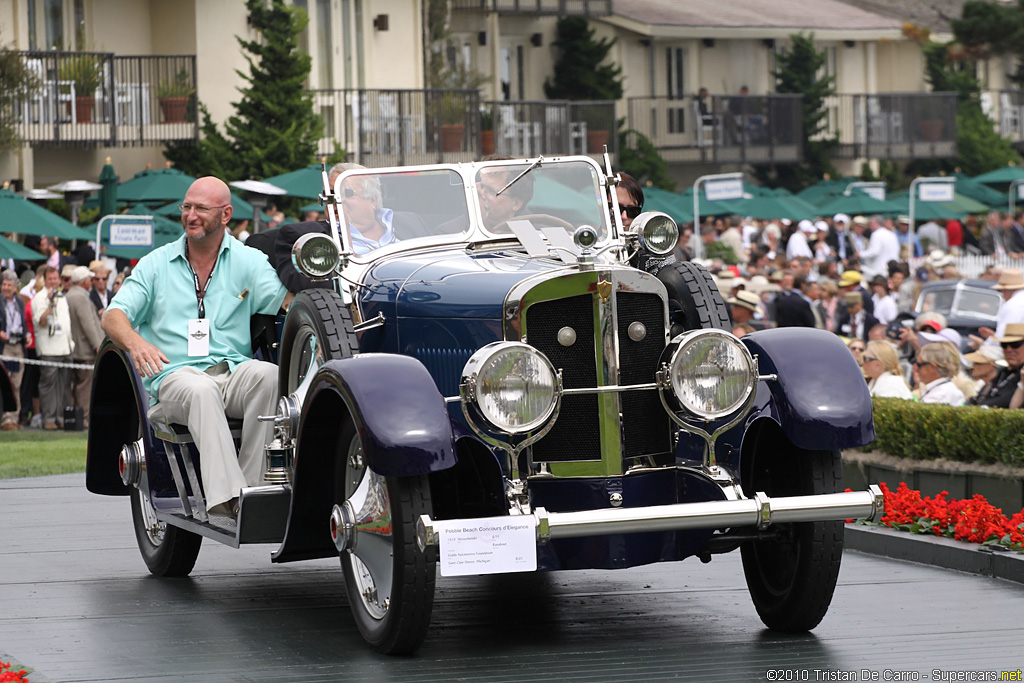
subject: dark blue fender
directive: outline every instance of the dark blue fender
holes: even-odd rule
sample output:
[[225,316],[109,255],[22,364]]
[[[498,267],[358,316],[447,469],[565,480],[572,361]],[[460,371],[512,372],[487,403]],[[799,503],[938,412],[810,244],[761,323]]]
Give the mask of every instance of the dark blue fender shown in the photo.
[[871,398],[861,371],[848,348],[836,335],[823,330],[804,328],[779,328],[760,331],[745,336],[741,339],[758,359],[760,374],[778,374],[778,380],[767,382],[782,429],[793,445],[810,450],[832,450],[863,446],[874,440]]
[[17,401],[13,391],[13,387],[7,371],[3,364],[0,362],[0,412],[7,412],[14,411],[17,407]]
[[351,415],[362,440],[363,456],[367,466],[383,476],[414,476],[445,470],[456,465],[455,442],[447,407],[433,379],[422,363],[408,356],[371,353],[325,363],[314,378],[303,408],[299,427],[292,484],[292,504],[284,541],[272,558],[275,563],[337,555],[327,529],[335,495],[336,468],[343,464],[339,439],[346,415]]
[[[94,368],[94,377],[90,408],[90,420],[87,445],[86,486],[90,492],[107,495],[129,495],[130,489],[121,482],[118,467],[118,456],[123,446],[136,440],[142,430],[147,461],[151,461],[150,455],[154,452],[153,439],[147,416],[149,397],[143,388],[141,378],[135,370],[127,353],[119,349],[106,339],[100,348]],[[151,463],[151,480],[155,471],[155,463]]]

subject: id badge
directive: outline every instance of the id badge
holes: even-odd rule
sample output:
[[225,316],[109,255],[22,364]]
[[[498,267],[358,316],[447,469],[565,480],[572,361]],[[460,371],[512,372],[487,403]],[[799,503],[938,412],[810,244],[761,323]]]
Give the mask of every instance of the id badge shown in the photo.
[[188,354],[190,357],[201,356],[205,357],[209,355],[210,343],[210,334],[209,319],[201,318],[203,319],[190,319],[188,322]]

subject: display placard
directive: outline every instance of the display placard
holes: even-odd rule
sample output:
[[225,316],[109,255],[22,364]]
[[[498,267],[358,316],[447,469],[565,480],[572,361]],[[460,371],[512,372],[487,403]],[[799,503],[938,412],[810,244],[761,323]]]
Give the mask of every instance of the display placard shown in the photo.
[[509,516],[434,522],[440,545],[440,571],[442,576],[476,575],[533,571],[537,570],[536,533],[536,521],[533,516],[513,515]]

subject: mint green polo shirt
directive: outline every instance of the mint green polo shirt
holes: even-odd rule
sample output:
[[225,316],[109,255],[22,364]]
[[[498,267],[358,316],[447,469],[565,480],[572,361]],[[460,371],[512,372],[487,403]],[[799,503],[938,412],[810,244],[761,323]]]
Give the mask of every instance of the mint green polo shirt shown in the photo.
[[277,314],[287,292],[264,253],[244,245],[232,236],[225,234],[204,299],[205,317],[210,320],[210,355],[203,357],[189,357],[188,352],[188,321],[198,317],[198,303],[192,271],[185,256],[185,236],[154,251],[142,258],[108,306],[123,311],[142,337],[162,351],[170,361],[159,374],[151,378],[142,377],[144,387],[153,399],[157,398],[161,381],[170,373],[187,365],[201,370],[226,361],[230,369],[251,358],[250,317],[256,313]]

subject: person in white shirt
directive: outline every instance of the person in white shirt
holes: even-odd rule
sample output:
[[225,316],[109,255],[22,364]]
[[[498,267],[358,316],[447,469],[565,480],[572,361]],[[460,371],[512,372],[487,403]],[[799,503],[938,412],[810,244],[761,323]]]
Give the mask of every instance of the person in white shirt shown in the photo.
[[965,404],[965,395],[952,381],[960,366],[960,356],[951,342],[932,342],[921,347],[914,363],[914,376],[917,383],[921,402],[928,403],[941,403],[954,406],[959,406]]
[[992,337],[1003,337],[1008,323],[1024,323],[1024,273],[1019,269],[1004,269],[1000,275],[998,282],[993,288],[1001,293],[1003,300],[998,311],[995,330],[985,327],[979,328],[979,335],[989,343],[995,343]]
[[898,313],[896,301],[889,290],[888,283],[888,279],[883,275],[877,275],[871,280],[872,300],[874,305],[873,314],[881,324],[888,324],[896,319]]
[[894,231],[881,222],[880,217],[873,217],[870,222],[872,230],[867,247],[860,253],[862,268],[868,275],[887,275],[889,261],[899,261],[900,249],[898,239]]
[[808,235],[816,235],[817,231],[813,223],[808,220],[801,220],[798,225],[798,229],[794,231],[790,237],[786,247],[786,255],[787,261],[791,261],[796,258],[801,256],[805,256],[812,259],[814,255],[808,243]]
[[894,346],[888,341],[874,340],[868,342],[862,358],[862,370],[867,381],[871,396],[900,398],[909,400],[913,399],[913,395],[902,376],[900,371],[898,355]]
[[[47,266],[44,272],[44,288],[35,295],[31,302],[37,352],[40,360],[58,363],[71,363],[73,347],[70,312],[64,293],[60,288],[60,276],[55,267]],[[69,368],[45,365],[40,368],[39,392],[44,430],[55,430],[63,421],[63,407],[68,389]]]

